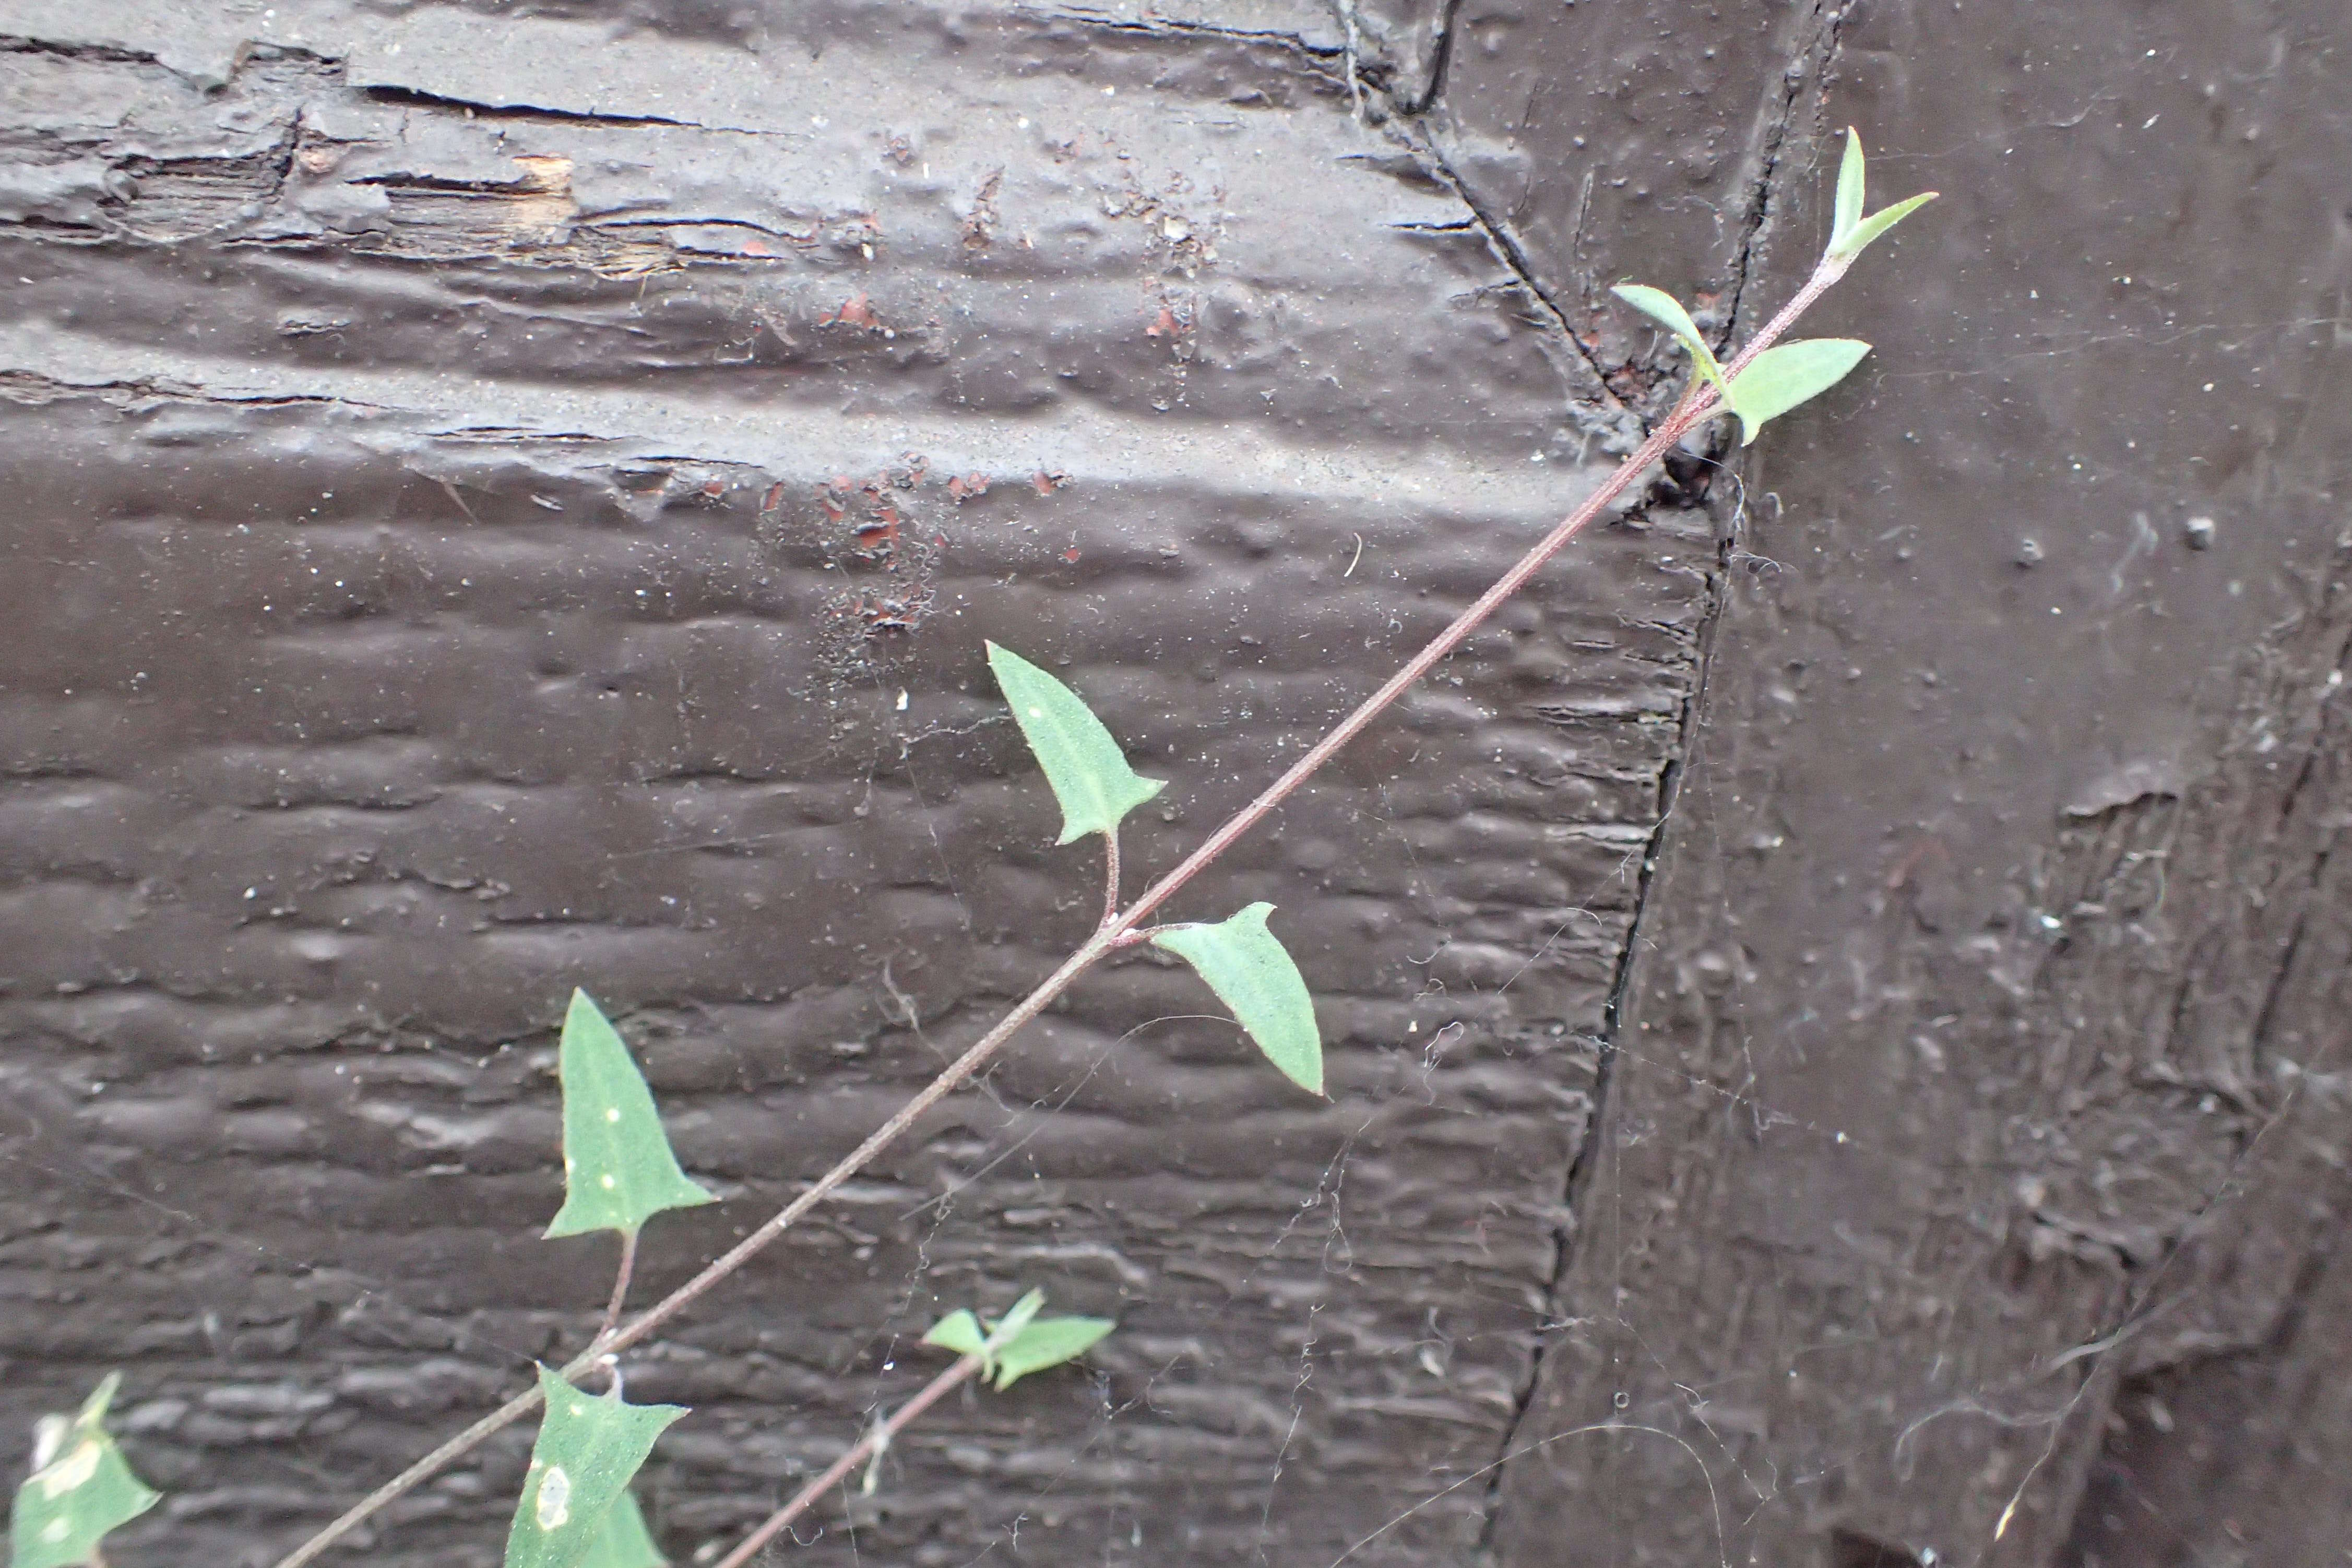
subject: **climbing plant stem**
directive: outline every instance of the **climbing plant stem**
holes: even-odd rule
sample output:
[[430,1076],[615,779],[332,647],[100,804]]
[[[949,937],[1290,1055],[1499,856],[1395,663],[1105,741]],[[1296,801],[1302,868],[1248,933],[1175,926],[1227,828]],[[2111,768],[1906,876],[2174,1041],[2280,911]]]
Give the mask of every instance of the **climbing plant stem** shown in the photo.
[[713,1568],[740,1568],[751,1562],[771,1541],[816,1504],[829,1491],[876,1452],[886,1449],[898,1435],[940,1399],[979,1372],[984,1363],[978,1356],[965,1356],[934,1379],[886,1420],[870,1428],[867,1435],[778,1510],[716,1564]]
[[[932,1108],[995,1057],[1003,1046],[1102,957],[1126,945],[1132,928],[1176,894],[1314,775],[1328,760],[1462,644],[1539,570],[1695,428],[1722,410],[1715,388],[1696,377],[1672,413],[1554,529],[1255,798],[1215,828],[1202,843],[1127,906],[1107,916],[1083,945],[877,1130],[764,1223],[635,1320],[599,1337],[562,1370],[575,1381],[602,1358],[642,1342],[772,1243],[778,1237],[890,1146]],[[497,1431],[537,1408],[541,1397],[534,1386],[473,1424],[369,1495],[278,1563],[274,1568],[302,1568],[381,1509]],[[1727,381],[1779,339],[1846,269],[1851,259],[1825,258],[1794,298],[1724,367]],[[1108,836],[1109,904],[1116,905],[1117,847]]]
[[639,1232],[634,1228],[622,1231],[622,1249],[614,1283],[593,1350],[599,1350],[619,1324],[632,1280],[637,1252]]

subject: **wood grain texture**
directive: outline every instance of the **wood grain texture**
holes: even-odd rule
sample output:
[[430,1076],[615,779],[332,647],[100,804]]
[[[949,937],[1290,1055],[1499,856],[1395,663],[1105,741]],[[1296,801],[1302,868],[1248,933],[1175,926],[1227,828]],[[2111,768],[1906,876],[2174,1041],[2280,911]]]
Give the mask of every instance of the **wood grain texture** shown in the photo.
[[[5,820],[8,1383],[27,1415],[124,1363],[128,1441],[173,1501],[115,1562],[258,1561],[585,1335],[610,1249],[535,1239],[559,1195],[552,1035],[570,986],[590,986],[641,1054],[688,1169],[728,1201],[649,1226],[639,1279],[656,1291],[854,1142],[1090,929],[1098,867],[1086,848],[1052,852],[1053,806],[985,677],[983,638],[1015,647],[1085,692],[1146,771],[1178,781],[1128,835],[1130,878],[1164,867],[1574,503],[1615,438],[1572,411],[1573,349],[1544,329],[1459,202],[1386,132],[1351,121],[1325,17],[1307,8],[1182,26],[1034,8],[813,11],[754,26],[656,6],[633,26],[436,5],[386,16],[281,5],[270,17],[14,6],[26,193],[6,237],[9,539]],[[927,1371],[912,1339],[950,1306],[1001,1308],[1024,1285],[1122,1324],[1091,1365],[952,1409],[895,1448],[885,1485],[803,1555],[959,1563],[996,1546],[1095,1562],[1335,1557],[1375,1522],[1492,1459],[1526,1381],[1602,1027],[1708,606],[1712,521],[1672,498],[1585,549],[1175,911],[1206,919],[1265,898],[1318,993],[1335,1100],[1315,1102],[1271,1074],[1180,966],[1148,953],[1089,982],[1023,1049],[629,1374],[631,1397],[693,1405],[648,1476],[655,1525],[675,1552],[755,1520]],[[488,1562],[529,1430],[399,1507],[368,1562]],[[1391,1563],[1472,1550],[1486,1501],[1474,1486],[1428,1507],[1364,1556]]]
[[[1262,898],[1317,994],[1333,1101],[1284,1085],[1173,961],[1145,953],[1086,983],[987,1079],[628,1371],[630,1397],[693,1405],[647,1471],[647,1510],[673,1554],[751,1523],[933,1371],[913,1341],[940,1312],[1045,1288],[1056,1310],[1119,1319],[1089,1368],[946,1403],[793,1562],[1573,1565],[2326,1565],[2342,1523],[2313,1500],[2350,1456],[2339,1383],[2347,1181],[2346,538],[2344,18],[2316,0],[2095,1],[2061,29],[2027,5],[1141,4],[228,6],[0,1],[0,1458],[119,1364],[126,1450],[171,1500],[122,1536],[116,1565],[260,1563],[586,1337],[611,1280],[609,1247],[536,1239],[560,1198],[554,1036],[571,986],[590,985],[644,1060],[684,1163],[725,1201],[649,1226],[642,1290],[673,1283],[852,1144],[1091,929],[1100,892],[986,679],[991,637],[1068,680],[1169,791],[1135,814],[1129,881],[1169,865],[1566,510],[1674,392],[1680,356],[1605,292],[1628,277],[1670,289],[1725,334],[1783,300],[1825,236],[1836,131],[1862,126],[1880,196],[1944,188],[1809,324],[1878,345],[1857,375],[1741,455],[1688,451],[1172,912],[1213,920]],[[488,1564],[521,1473],[527,1428],[403,1503],[352,1561]]]

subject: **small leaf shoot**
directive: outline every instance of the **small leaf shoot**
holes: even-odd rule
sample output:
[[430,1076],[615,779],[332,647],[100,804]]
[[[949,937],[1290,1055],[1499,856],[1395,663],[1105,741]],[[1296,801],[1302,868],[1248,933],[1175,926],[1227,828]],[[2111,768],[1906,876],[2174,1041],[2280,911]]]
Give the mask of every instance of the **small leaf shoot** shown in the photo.
[[1802,404],[1843,379],[1869,353],[1870,345],[1855,339],[1814,339],[1772,347],[1758,356],[1730,382],[1726,400],[1743,423],[1742,446],[1751,444],[1766,422]]
[[616,1391],[601,1395],[587,1394],[542,1365],[539,1375],[546,1409],[506,1544],[502,1568],[581,1568],[604,1538],[605,1523],[663,1430],[688,1412],[682,1406],[627,1405]]
[[1084,1317],[1039,1317],[1045,1300],[1043,1291],[1032,1289],[1001,1320],[982,1320],[961,1309],[941,1319],[924,1337],[924,1342],[980,1360],[983,1382],[993,1378],[993,1386],[1002,1392],[1022,1377],[1072,1361],[1107,1335],[1117,1326],[1109,1320]]
[[1624,284],[1613,287],[1611,292],[1665,328],[1682,342],[1701,374],[1719,389],[1725,384],[1719,363],[1683,306],[1664,291],[1645,285]]
[[1824,259],[1848,263],[1905,217],[1939,194],[1932,191],[1916,195],[1866,217],[1862,215],[1865,200],[1865,159],[1858,132],[1850,126],[1840,166],[1830,241]]
[[1858,225],[1846,247],[1841,254],[1850,259],[1917,208],[1937,198],[1939,193],[1925,192],[1889,206],[1864,219]]
[[153,1507],[160,1496],[134,1475],[102,1422],[121,1382],[120,1373],[109,1373],[72,1418],[50,1415],[38,1423],[33,1472],[16,1492],[12,1516],[11,1568],[75,1568],[96,1561],[105,1535]]
[[1314,1095],[1325,1092],[1321,1043],[1309,991],[1293,959],[1265,924],[1273,904],[1258,901],[1220,923],[1174,926],[1153,937],[1153,943],[1187,960],[1271,1062],[1291,1080]]
[[986,647],[990,666],[1021,730],[1062,807],[1065,826],[1057,843],[1066,845],[1090,832],[1114,836],[1126,813],[1160,794],[1166,782],[1135,774],[1111,733],[1075,693],[1055,677],[992,641]]
[[560,1048],[566,1200],[543,1234],[549,1239],[607,1228],[633,1235],[653,1213],[716,1202],[715,1195],[684,1175],[669,1145],[648,1088],[619,1035],[585,991],[575,990],[565,1019]]

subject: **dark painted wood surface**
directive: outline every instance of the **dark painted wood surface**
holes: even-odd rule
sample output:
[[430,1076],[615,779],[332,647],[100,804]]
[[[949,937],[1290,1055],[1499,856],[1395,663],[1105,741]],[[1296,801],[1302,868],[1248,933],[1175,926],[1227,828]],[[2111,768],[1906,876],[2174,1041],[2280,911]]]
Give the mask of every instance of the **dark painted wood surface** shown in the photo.
[[[1166,865],[1564,510],[1674,390],[1680,366],[1603,294],[1635,275],[1745,329],[1783,298],[1820,242],[1833,126],[1863,125],[1883,191],[1946,190],[1822,313],[1878,355],[1755,448],[1681,460],[1193,895],[1189,916],[1268,898],[1319,995],[1335,1099],[1296,1097],[1168,969],[1140,962],[1094,979],[996,1073],[629,1373],[632,1394],[694,1404],[647,1473],[647,1506],[677,1554],[754,1517],[925,1374],[909,1338],[940,1310],[1035,1285],[1123,1324],[1092,1368],[949,1409],[793,1560],[1469,1563],[2326,1563],[2342,1525],[2299,1505],[2339,1465],[2347,925],[2344,420],[2346,23],[2320,4],[1937,7],[1696,5],[200,7],[0,1],[5,648],[0,648],[0,1332],[10,1437],[119,1364],[130,1451],[173,1501],[125,1536],[116,1563],[257,1563],[583,1337],[610,1268],[598,1243],[536,1240],[558,1196],[551,1035],[571,984],[593,987],[644,1054],[688,1166],[730,1200],[652,1230],[649,1289],[765,1215],[1082,936],[1097,893],[986,684],[982,638],[1014,645],[1082,688],[1171,791],[1140,818],[1129,862]],[[492,1562],[527,1433],[407,1503],[353,1561]]]

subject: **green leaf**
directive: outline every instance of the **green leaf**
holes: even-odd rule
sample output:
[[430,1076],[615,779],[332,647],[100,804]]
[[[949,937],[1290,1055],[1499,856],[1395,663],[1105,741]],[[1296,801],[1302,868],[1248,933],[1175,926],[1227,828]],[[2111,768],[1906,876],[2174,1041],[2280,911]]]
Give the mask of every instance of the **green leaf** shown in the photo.
[[1038,1316],[1046,1300],[1041,1290],[1027,1291],[1002,1320],[982,1320],[961,1309],[940,1321],[924,1337],[924,1342],[981,1360],[982,1380],[993,1377],[996,1389],[1006,1389],[1020,1378],[1076,1358],[1112,1331],[1116,1324],[1108,1320],[1076,1317],[1045,1319]]
[[960,1355],[988,1357],[986,1337],[977,1319],[969,1310],[958,1310],[941,1320],[924,1336],[922,1342],[951,1351]]
[[714,1195],[683,1174],[669,1146],[647,1087],[617,1032],[583,991],[574,991],[564,1025],[559,1051],[563,1108],[566,1200],[543,1235],[551,1238],[605,1228],[634,1234],[656,1212],[716,1202]]
[[1931,191],[1916,195],[1882,210],[1859,223],[1842,247],[1832,253],[1851,258],[1921,205],[1937,198],[1938,193]]
[[1865,159],[1858,132],[1850,126],[1838,175],[1830,249],[1832,255],[1842,254],[1841,246],[1862,218],[1864,199]]
[[628,1405],[617,1393],[589,1395],[542,1365],[538,1373],[546,1408],[504,1552],[504,1568],[581,1568],[603,1539],[606,1521],[662,1431],[688,1412],[678,1405]]
[[1862,214],[1865,200],[1865,160],[1858,132],[1850,126],[1841,164],[1827,259],[1850,262],[1864,248],[1916,209],[1937,196],[1936,192],[1922,193],[1864,218]]
[[1187,960],[1278,1069],[1309,1093],[1323,1094],[1321,1043],[1308,989],[1289,953],[1265,926],[1271,903],[1260,902],[1247,907],[1222,923],[1177,926],[1154,936],[1153,943]]
[[1870,344],[1857,340],[1817,339],[1780,345],[1761,353],[1730,382],[1726,399],[1743,422],[1743,445],[1751,444],[1766,422],[1812,398],[1844,377],[1870,350]]
[[987,645],[989,663],[1020,727],[1063,809],[1065,826],[1058,843],[1066,845],[1090,832],[1113,836],[1126,813],[1159,795],[1166,782],[1135,774],[1108,730],[1062,681],[992,641]]
[[635,1497],[625,1489],[607,1515],[603,1529],[582,1561],[581,1568],[667,1568],[667,1560],[659,1552]]
[[1062,1317],[1032,1321],[994,1351],[995,1388],[1002,1392],[1024,1376],[1072,1361],[1108,1335],[1117,1326],[1109,1320],[1083,1317]]
[[1663,326],[1680,340],[1702,374],[1720,388],[1724,382],[1717,360],[1682,305],[1669,294],[1646,285],[1626,284],[1613,287],[1612,292]]
[[1045,1304],[1045,1297],[1042,1290],[1033,1289],[1021,1297],[1003,1319],[989,1321],[985,1352],[992,1354],[1023,1331]]
[[37,1424],[33,1472],[16,1492],[12,1522],[12,1568],[67,1568],[93,1562],[107,1533],[153,1507],[160,1496],[134,1476],[102,1422],[121,1380],[119,1373],[109,1373],[74,1416],[47,1415]]

